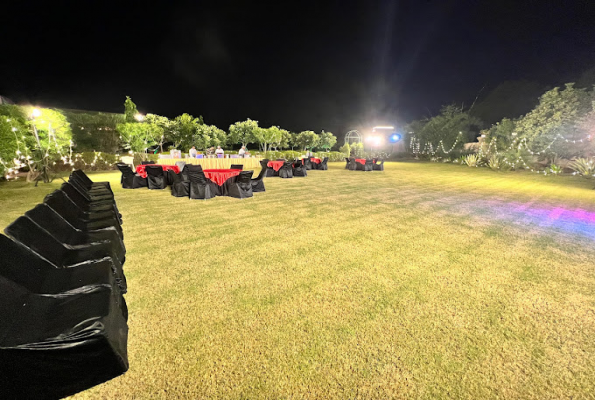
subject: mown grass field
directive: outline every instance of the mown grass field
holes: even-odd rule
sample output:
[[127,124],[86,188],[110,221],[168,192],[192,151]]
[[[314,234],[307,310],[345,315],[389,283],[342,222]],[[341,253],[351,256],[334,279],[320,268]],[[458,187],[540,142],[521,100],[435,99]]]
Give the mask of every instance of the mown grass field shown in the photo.
[[[327,171],[312,171],[307,178],[266,178],[267,191],[247,200],[226,198],[198,201],[170,197],[169,191],[121,190],[118,172],[91,175],[94,180],[111,180],[123,218],[127,259],[130,370],[125,375],[80,394],[74,398],[106,399],[239,398],[259,399],[394,398],[593,398],[595,389],[595,192],[589,182],[573,177],[548,177],[527,173],[501,173],[452,165],[412,163],[388,163],[385,172],[346,171],[338,162]],[[0,227],[4,227],[58,186],[58,182],[36,188],[20,183],[0,184]]]

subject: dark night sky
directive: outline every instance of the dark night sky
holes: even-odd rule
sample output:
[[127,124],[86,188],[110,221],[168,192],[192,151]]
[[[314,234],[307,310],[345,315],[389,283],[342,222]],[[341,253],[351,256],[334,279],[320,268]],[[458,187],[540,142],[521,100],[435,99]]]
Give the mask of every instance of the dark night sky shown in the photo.
[[0,93],[16,101],[58,107],[122,112],[125,95],[130,95],[141,111],[174,117],[184,112],[204,116],[206,122],[227,129],[230,123],[250,117],[259,121],[261,126],[279,125],[292,131],[327,129],[340,135],[350,128],[380,123],[395,123],[437,111],[440,105],[455,101],[470,104],[483,86],[492,87],[505,80],[525,79],[552,85],[571,80],[595,64],[595,1],[449,1],[325,1],[268,2],[246,1],[180,2],[173,0],[159,4],[121,0],[117,2],[10,2],[4,4],[0,35],[3,39],[0,61]]

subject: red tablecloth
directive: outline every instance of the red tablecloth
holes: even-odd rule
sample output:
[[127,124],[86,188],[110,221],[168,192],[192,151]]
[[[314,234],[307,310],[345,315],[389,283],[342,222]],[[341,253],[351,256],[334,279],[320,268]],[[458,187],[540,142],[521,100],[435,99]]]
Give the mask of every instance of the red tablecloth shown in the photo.
[[[179,173],[180,171],[178,166],[174,165],[167,165],[151,164],[149,165],[156,166],[160,166],[165,171],[172,169],[175,173]],[[146,178],[147,174],[145,169],[147,165],[139,165],[136,167],[136,171],[141,177]]]
[[219,186],[223,185],[226,180],[234,176],[238,176],[242,170],[238,169],[205,169],[204,171],[205,177],[216,183]]
[[316,164],[320,164],[322,160],[319,158],[310,158],[310,161],[316,163]]
[[279,171],[280,168],[284,165],[284,161],[269,161],[267,165],[268,167],[273,168],[274,171]]
[[365,165],[366,159],[357,159],[356,157],[355,161],[363,165]]

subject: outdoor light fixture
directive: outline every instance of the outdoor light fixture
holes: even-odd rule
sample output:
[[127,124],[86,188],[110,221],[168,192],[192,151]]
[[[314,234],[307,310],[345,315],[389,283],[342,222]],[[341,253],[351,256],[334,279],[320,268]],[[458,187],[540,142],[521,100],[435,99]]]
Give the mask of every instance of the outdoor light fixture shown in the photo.
[[143,121],[145,117],[142,114],[138,113],[135,115],[135,119],[140,122]]
[[391,143],[395,143],[401,140],[401,135],[395,133],[390,136],[389,140]]
[[392,126],[377,126],[373,128],[373,131],[376,131],[378,129],[388,129],[392,130],[396,129]]
[[41,112],[38,108],[34,108],[32,111],[32,116],[33,118],[37,118],[41,116]]

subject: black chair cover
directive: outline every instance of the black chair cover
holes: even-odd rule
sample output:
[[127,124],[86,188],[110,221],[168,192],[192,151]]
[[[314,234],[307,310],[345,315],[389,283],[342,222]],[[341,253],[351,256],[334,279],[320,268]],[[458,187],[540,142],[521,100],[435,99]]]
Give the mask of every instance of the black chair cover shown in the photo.
[[141,165],[151,165],[156,163],[153,161],[143,161],[142,160]]
[[163,190],[167,185],[167,180],[164,173],[162,166],[147,165],[145,168],[146,173],[147,171],[148,187],[151,190]]
[[253,197],[253,193],[251,181],[251,176],[253,175],[253,171],[242,171],[236,178],[233,183],[228,186],[229,193],[228,195],[232,197],[237,198],[243,199],[244,198]]
[[187,165],[186,167],[189,179],[189,195],[190,199],[202,199],[206,200],[215,197],[220,189],[215,183],[207,179],[204,174],[200,165]]
[[353,157],[349,159],[349,170],[355,171],[359,168],[356,166],[360,165],[361,167],[361,164],[357,163],[354,158]]
[[383,158],[380,162],[380,164],[377,163],[373,165],[373,170],[378,171],[384,171],[384,160]]
[[366,159],[364,167],[364,171],[373,171],[373,160],[371,159]]
[[133,172],[129,165],[121,163],[115,164],[122,174],[121,181],[122,188],[127,189],[133,189],[140,188],[148,186],[147,179],[143,178],[139,175]]
[[283,166],[280,168],[279,173],[279,177],[284,178],[293,178],[293,172],[292,163],[290,162],[285,162]]
[[189,190],[190,184],[189,180],[183,182],[181,173],[177,175],[172,169],[168,170],[168,175],[169,179],[172,183],[171,184],[171,192],[172,196],[177,197],[189,197]]
[[307,175],[307,170],[305,166],[302,162],[301,160],[296,160],[293,164],[293,176],[296,177],[306,177]]
[[231,169],[238,169],[243,170],[243,165],[241,164],[232,164],[230,168]]
[[107,188],[111,193],[111,188],[110,183],[106,181],[104,182],[95,182],[90,179],[82,170],[74,170],[71,174],[71,176],[75,176],[83,182],[84,182],[86,187],[90,189],[98,187],[103,187]]
[[263,164],[264,160],[260,162],[261,164],[261,170],[259,174],[256,178],[251,179],[251,181],[252,189],[253,193],[260,192],[264,192],[265,190],[264,181],[263,179],[266,173],[267,169],[266,163],[268,163],[268,160],[267,162]]
[[319,165],[318,169],[321,170],[328,170],[328,157],[324,157],[320,164]]
[[349,158],[345,158],[346,163],[345,168],[345,169],[349,169],[350,160]]

